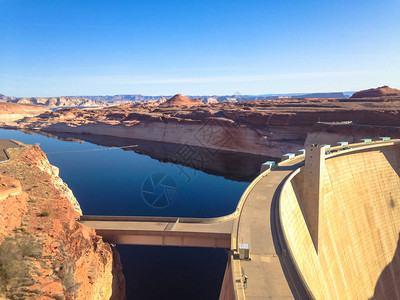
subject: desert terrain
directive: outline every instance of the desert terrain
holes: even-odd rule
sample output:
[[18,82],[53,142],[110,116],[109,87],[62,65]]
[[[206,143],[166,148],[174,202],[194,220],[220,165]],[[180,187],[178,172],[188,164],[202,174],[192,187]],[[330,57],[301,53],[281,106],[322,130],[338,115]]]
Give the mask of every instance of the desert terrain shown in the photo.
[[355,142],[362,138],[376,138],[383,136],[400,137],[400,91],[385,86],[356,93],[349,99],[323,98],[304,98],[261,100],[236,102],[204,103],[198,100],[185,97],[179,94],[164,102],[135,103],[97,109],[85,109],[69,108],[43,112],[38,115],[26,117],[19,120],[2,122],[0,127],[28,131],[37,131],[59,133],[84,134],[129,138],[189,145],[213,149],[261,155],[272,157],[280,157],[283,153],[295,152],[306,144],[319,143],[333,144],[339,141]]

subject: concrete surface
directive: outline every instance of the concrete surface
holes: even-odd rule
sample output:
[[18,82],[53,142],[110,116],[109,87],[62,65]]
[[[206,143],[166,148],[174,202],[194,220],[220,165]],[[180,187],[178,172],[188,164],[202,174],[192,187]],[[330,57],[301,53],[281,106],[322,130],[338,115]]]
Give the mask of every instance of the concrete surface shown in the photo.
[[338,154],[327,159],[322,169],[321,178],[322,192],[320,198],[318,252],[315,250],[309,227],[304,217],[304,203],[310,200],[304,192],[304,169],[299,169],[286,182],[282,190],[280,201],[280,215],[282,227],[288,246],[289,254],[312,297],[316,299],[400,299],[400,241],[399,237],[400,227],[400,146],[398,140],[393,143],[378,144],[372,143],[365,147],[357,146],[345,155]]
[[[303,213],[305,200],[303,196],[304,180],[301,169],[304,164],[304,155],[282,162],[277,167],[262,174],[251,183],[239,202],[236,212],[228,216],[210,219],[193,219],[130,217],[83,217],[81,222],[94,228],[115,242],[144,244],[150,241],[155,244],[163,245],[223,247],[232,249],[222,287],[220,299],[345,299],[380,299],[378,295],[384,295],[383,299],[399,299],[400,289],[393,284],[400,276],[400,246],[396,248],[400,226],[400,184],[398,174],[400,170],[400,150],[397,145],[400,141],[394,140],[348,145],[345,151],[341,146],[329,148],[335,153],[326,154],[326,165],[320,168],[321,189],[319,210],[318,255],[314,246]],[[237,259],[238,243],[249,243],[251,261]],[[244,275],[249,279],[244,287]],[[396,147],[389,151],[382,150]]]
[[[185,223],[185,219],[183,218],[176,222],[170,222],[162,221],[164,218],[155,218],[155,222],[152,217],[146,218],[144,222],[142,216],[140,221],[127,221],[122,218],[118,220],[101,220],[102,216],[81,217],[81,223],[96,229],[97,234],[101,235],[105,241],[116,244],[147,245],[172,246],[206,247],[225,248],[230,248],[231,242],[232,221],[219,222],[215,223]],[[135,218],[128,218],[131,220]]]

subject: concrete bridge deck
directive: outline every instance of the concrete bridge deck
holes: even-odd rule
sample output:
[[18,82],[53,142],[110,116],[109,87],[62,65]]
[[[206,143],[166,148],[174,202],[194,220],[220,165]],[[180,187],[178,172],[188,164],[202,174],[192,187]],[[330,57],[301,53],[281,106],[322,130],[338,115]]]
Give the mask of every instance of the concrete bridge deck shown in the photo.
[[91,227],[95,228],[97,233],[103,237],[105,241],[116,244],[150,245],[167,246],[211,247],[229,249],[231,245],[231,236],[233,221],[228,220],[221,222],[210,223],[200,219],[197,222],[196,219],[151,217],[118,217],[96,216],[81,216],[81,223]]

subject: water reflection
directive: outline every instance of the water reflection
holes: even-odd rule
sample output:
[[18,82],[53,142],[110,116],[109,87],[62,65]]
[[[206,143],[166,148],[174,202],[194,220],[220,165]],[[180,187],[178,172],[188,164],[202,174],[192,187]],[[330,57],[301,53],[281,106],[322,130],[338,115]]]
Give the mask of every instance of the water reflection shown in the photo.
[[128,148],[124,148],[124,150],[146,155],[163,162],[169,162],[185,166],[208,173],[213,175],[222,176],[227,179],[239,181],[249,182],[257,176],[260,170],[260,165],[267,160],[273,160],[278,161],[278,158],[264,156],[247,153],[241,153],[216,149],[212,149],[182,144],[169,143],[136,139],[114,137],[85,134],[42,132],[41,134],[67,141],[86,141],[97,145],[109,147],[120,147],[132,145],[137,145],[136,147]]

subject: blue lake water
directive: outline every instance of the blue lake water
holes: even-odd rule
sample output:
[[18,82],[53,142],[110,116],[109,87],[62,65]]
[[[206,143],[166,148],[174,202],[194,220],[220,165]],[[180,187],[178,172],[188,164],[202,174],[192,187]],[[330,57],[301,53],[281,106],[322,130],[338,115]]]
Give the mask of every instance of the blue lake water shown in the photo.
[[[60,168],[60,176],[69,185],[80,204],[84,214],[93,215],[124,215],[198,217],[211,217],[225,215],[234,211],[239,200],[248,183],[228,180],[223,177],[212,175],[187,167],[171,163],[161,162],[146,155],[120,149],[104,150],[109,148],[86,142],[81,143],[64,141],[37,134],[28,134],[21,132],[0,129],[0,138],[18,140],[28,144],[39,143],[42,150],[46,153],[50,163]],[[168,197],[168,203],[153,203],[151,196],[157,197],[162,195],[164,186],[171,186]],[[164,185],[158,184],[154,180],[164,177],[169,180]],[[72,151],[92,150],[90,149],[99,149],[99,151],[79,152],[67,152]],[[153,181],[154,194],[148,193],[151,188],[151,181]]]
[[[211,217],[229,214],[235,209],[241,195],[247,186],[247,182],[234,181],[180,165],[160,161],[149,156],[119,149],[105,150],[110,148],[87,142],[83,143],[64,141],[37,134],[27,134],[22,132],[0,129],[0,138],[19,140],[29,145],[39,143],[42,150],[46,153],[50,163],[60,168],[60,176],[69,185],[80,204],[84,214],[90,215],[135,215],[150,216]],[[139,246],[128,246],[118,245],[117,249],[120,254],[127,283],[127,299],[218,299],[227,260],[225,249]],[[240,162],[245,166],[251,164],[230,154],[221,167],[226,169],[224,174],[230,174],[233,164]],[[220,160],[209,163],[209,166],[220,164]],[[99,151],[75,152],[68,151],[83,151],[97,149]]]

